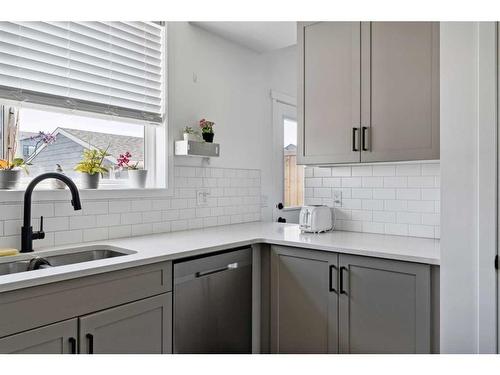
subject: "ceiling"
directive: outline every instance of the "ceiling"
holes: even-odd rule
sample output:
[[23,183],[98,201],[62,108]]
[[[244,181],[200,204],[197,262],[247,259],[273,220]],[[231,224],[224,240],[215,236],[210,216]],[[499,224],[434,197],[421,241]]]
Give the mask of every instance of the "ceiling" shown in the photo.
[[282,48],[296,44],[296,22],[190,22],[197,26],[231,41],[260,53],[268,52],[273,50]]

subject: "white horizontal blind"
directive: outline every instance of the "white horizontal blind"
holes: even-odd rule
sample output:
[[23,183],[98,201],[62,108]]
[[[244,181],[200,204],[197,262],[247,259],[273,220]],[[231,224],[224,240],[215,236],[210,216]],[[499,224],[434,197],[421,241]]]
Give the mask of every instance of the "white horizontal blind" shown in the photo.
[[0,22],[0,98],[123,117],[154,123],[161,123],[163,119],[164,94],[164,27],[151,22]]

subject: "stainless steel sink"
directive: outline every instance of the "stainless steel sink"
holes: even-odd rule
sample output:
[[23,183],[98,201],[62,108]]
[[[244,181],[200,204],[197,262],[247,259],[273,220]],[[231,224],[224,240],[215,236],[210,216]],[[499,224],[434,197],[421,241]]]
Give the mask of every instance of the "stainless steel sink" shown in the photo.
[[[72,249],[69,250],[70,252],[59,251],[51,253],[40,253],[33,256],[32,252],[30,258],[26,255],[21,255],[22,259],[9,262],[4,262],[0,263],[0,276],[5,275],[12,274],[45,268],[55,267],[67,265],[94,261],[99,260],[124,256],[134,253],[134,252],[114,248],[112,249],[100,249],[98,248],[79,251]],[[40,262],[37,260],[43,260],[47,262]],[[45,263],[48,262],[48,264],[38,264],[41,263]]]

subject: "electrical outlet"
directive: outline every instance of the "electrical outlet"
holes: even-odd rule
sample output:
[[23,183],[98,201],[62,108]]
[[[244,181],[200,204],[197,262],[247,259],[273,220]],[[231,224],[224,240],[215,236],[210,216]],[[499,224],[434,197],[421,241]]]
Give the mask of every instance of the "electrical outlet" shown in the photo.
[[333,192],[333,206],[336,207],[342,207],[342,192],[338,190],[334,191]]
[[196,190],[196,196],[197,200],[196,202],[197,206],[204,206],[208,205],[208,200],[207,198],[210,194],[209,189],[205,188],[200,189]]

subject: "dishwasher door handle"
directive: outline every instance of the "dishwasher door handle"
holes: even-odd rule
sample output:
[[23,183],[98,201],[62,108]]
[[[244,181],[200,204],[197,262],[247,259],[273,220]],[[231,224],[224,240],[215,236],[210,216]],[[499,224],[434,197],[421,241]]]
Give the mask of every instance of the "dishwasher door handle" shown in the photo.
[[195,273],[195,277],[197,278],[213,274],[223,272],[229,270],[238,268],[238,263],[236,262],[234,263],[229,264],[226,266],[222,267],[205,271],[200,271]]

